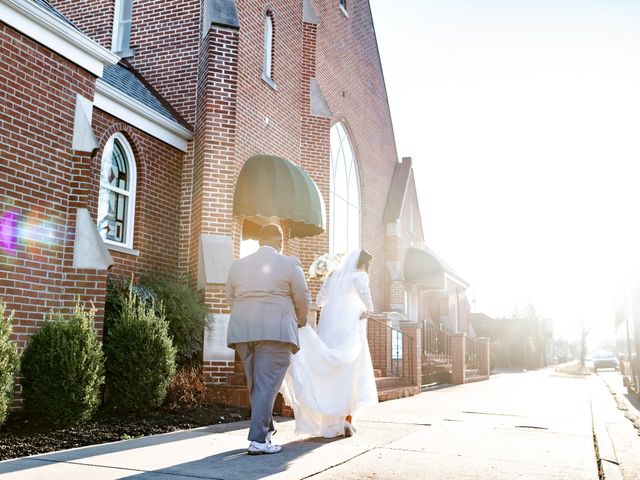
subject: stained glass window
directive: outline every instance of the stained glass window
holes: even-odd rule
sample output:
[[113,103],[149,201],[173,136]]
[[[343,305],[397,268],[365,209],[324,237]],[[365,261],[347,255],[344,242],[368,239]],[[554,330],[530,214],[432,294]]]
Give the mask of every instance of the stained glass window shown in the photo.
[[132,151],[128,143],[122,134],[115,134],[107,143],[104,150],[101,169],[100,189],[98,213],[98,228],[102,237],[107,243],[120,244],[132,248],[133,224],[133,207],[135,203],[135,163]]
[[347,253],[360,248],[360,221],[361,223],[359,180],[356,161],[355,157],[346,127],[341,121],[331,127],[330,136],[331,155],[330,176],[330,253]]

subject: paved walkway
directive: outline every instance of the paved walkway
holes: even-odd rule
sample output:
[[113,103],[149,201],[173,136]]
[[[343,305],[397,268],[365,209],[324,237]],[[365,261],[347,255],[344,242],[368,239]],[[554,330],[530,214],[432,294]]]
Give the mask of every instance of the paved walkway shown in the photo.
[[[360,428],[353,438],[299,440],[295,438],[293,420],[281,420],[276,439],[285,446],[283,452],[276,455],[253,457],[246,455],[248,424],[244,422],[215,426],[0,462],[0,479],[61,480],[85,479],[102,480],[123,478],[153,480],[221,479],[227,480],[280,479],[447,479],[537,479],[580,480],[599,479],[593,439],[594,426],[598,425],[598,443],[608,456],[613,445],[613,456],[606,463],[617,468],[611,475],[623,472],[615,463],[630,462],[626,473],[633,475],[632,451],[640,452],[640,437],[617,405],[601,376],[579,377],[565,375],[548,370],[495,375],[488,381],[433,390],[414,397],[385,402],[373,407],[355,424]],[[620,446],[626,441],[624,453]]]

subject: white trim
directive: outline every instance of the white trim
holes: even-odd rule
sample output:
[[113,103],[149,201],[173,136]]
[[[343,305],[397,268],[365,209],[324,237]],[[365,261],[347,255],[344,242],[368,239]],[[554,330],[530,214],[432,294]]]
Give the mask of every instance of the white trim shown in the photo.
[[263,72],[262,75],[262,80],[270,86],[273,90],[277,90],[278,89],[278,85],[277,84],[273,79],[269,77]]
[[263,26],[264,31],[263,36],[263,73],[262,78],[272,80],[273,58],[273,48],[274,44],[273,33],[273,12],[268,12],[264,15]]
[[445,270],[445,279],[453,282],[464,288],[469,288],[470,285],[461,279],[453,275],[446,271],[446,268]]
[[119,23],[118,21],[119,13],[122,7],[122,0],[114,0],[114,14],[112,22],[112,28],[111,51],[115,51],[116,46],[117,42],[118,30]]
[[2,22],[19,31],[83,68],[98,77],[102,76],[104,66],[115,64],[119,61],[119,57],[103,47],[55,15],[43,9],[29,0],[0,0],[0,18]]
[[119,252],[125,254],[135,256],[140,256],[140,251],[124,246],[121,244],[117,244],[107,240],[102,239],[108,250],[113,251]]
[[186,128],[158,113],[147,106],[127,95],[100,79],[96,83],[96,91],[94,99],[94,106],[153,136],[186,153],[188,142],[193,138],[193,134]]
[[[135,214],[136,199],[137,167],[135,157],[132,149],[126,137],[122,133],[118,132],[111,136],[105,145],[101,161],[100,176],[100,182],[99,197],[103,189],[113,191],[127,197],[127,202],[125,242],[123,243],[117,242],[104,238],[101,230],[99,233],[104,242],[109,245],[113,245],[133,250],[133,245]],[[129,172],[130,189],[127,191],[112,186],[103,182],[102,174],[105,160],[111,157],[115,140],[117,140],[124,150],[125,155]],[[98,202],[98,216],[97,221],[100,222],[100,202]]]

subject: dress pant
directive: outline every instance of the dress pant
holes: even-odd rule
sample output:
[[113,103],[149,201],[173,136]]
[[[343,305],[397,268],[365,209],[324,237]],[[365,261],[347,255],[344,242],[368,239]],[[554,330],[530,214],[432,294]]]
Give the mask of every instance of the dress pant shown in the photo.
[[266,340],[262,341],[239,342],[234,345],[242,361],[246,375],[251,404],[251,423],[248,440],[264,443],[268,432],[274,430],[272,413],[275,400],[291,361],[292,351],[290,344],[284,342]]

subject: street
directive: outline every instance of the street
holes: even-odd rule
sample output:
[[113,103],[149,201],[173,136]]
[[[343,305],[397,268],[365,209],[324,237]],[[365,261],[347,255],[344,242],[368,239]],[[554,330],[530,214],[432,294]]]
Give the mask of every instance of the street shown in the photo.
[[128,478],[174,480],[192,478],[235,480],[268,479],[397,479],[539,479],[586,480],[599,478],[593,435],[595,431],[606,478],[640,479],[640,464],[637,459],[640,438],[630,421],[624,417],[604,379],[615,386],[620,377],[616,372],[602,372],[602,376],[570,376],[546,368],[538,371],[496,374],[488,381],[435,389],[413,397],[380,403],[355,423],[359,430],[353,438],[296,440],[293,420],[281,419],[276,440],[285,446],[281,454],[251,458],[245,454],[247,422],[215,426],[16,460],[0,463],[0,477],[8,479],[105,479]]

